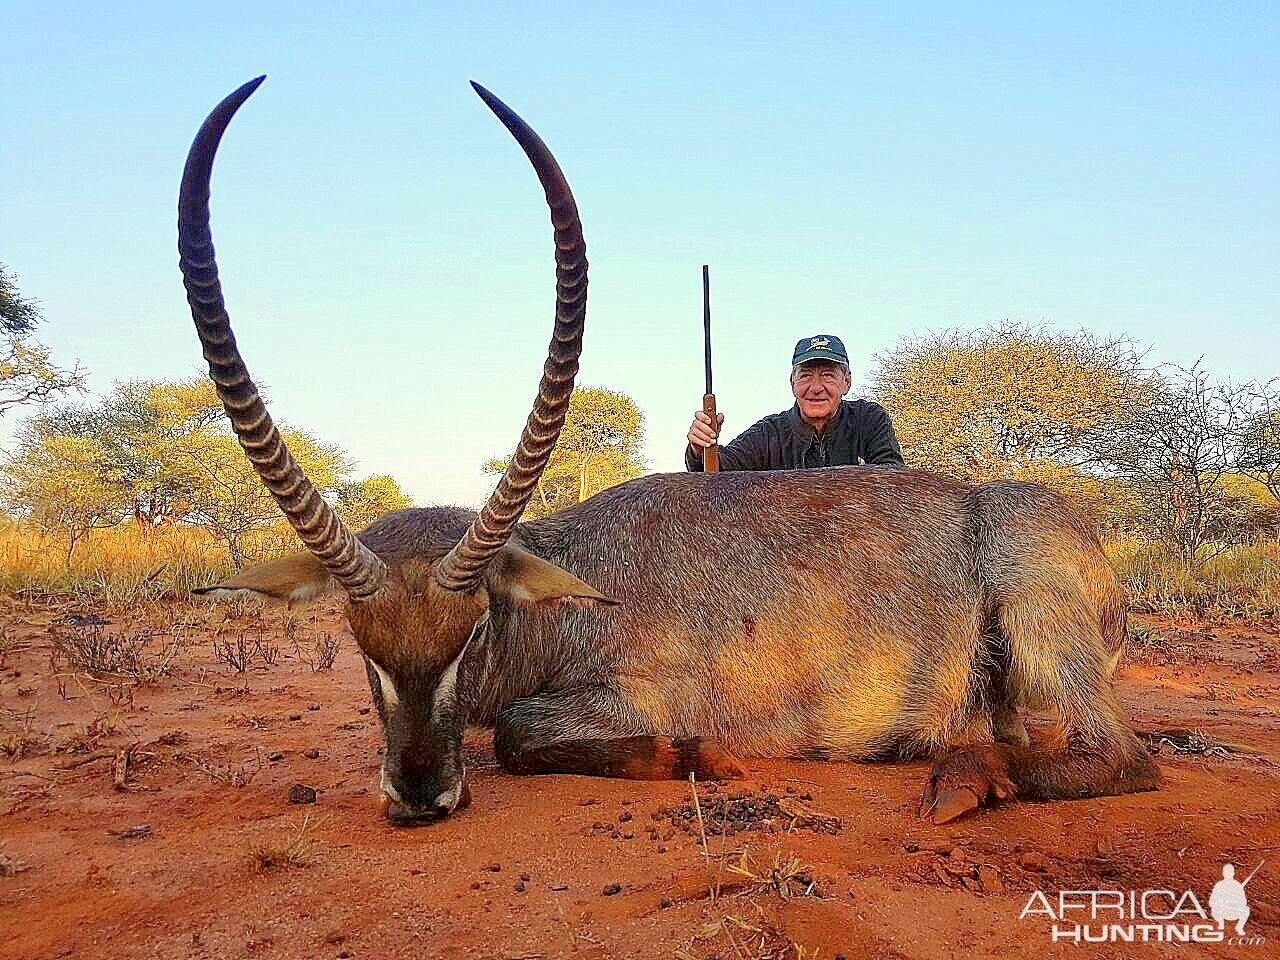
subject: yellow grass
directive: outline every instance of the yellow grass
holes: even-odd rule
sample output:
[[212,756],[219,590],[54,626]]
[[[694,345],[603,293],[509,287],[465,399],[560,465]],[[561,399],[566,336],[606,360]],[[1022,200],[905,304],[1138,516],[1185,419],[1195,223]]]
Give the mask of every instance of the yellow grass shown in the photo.
[[1136,609],[1173,615],[1229,617],[1248,620],[1280,618],[1280,541],[1269,539],[1232,547],[1193,570],[1186,569],[1166,549],[1137,539],[1118,538],[1106,542],[1105,549]]
[[[102,600],[116,606],[173,596],[187,597],[193,588],[209,585],[228,575],[233,569],[225,547],[202,529],[183,525],[149,530],[131,522],[109,529],[92,531],[86,540],[79,543],[68,562],[65,539],[48,535],[28,524],[12,523],[0,531],[0,593],[67,595]],[[254,559],[265,559],[298,549],[301,545],[288,527],[259,530],[247,539],[246,550]]]

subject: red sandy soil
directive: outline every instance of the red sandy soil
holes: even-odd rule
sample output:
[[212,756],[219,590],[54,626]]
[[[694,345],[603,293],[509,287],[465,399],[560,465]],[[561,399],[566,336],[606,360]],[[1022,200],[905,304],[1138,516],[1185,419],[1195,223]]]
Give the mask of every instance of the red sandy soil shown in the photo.
[[[381,735],[354,644],[346,637],[333,669],[316,671],[294,655],[278,613],[179,605],[120,611],[10,600],[0,609],[0,747],[25,733],[31,753],[16,760],[0,752],[0,874],[0,958],[246,957],[285,958],[823,957],[1198,956],[1279,956],[1280,922],[1280,637],[1261,627],[1150,622],[1158,641],[1130,648],[1121,670],[1120,693],[1140,731],[1184,728],[1235,746],[1198,755],[1162,748],[1163,791],[1118,798],[1004,806],[940,827],[915,817],[927,764],[855,764],[747,760],[749,781],[720,788],[779,794],[791,805],[843,822],[837,835],[798,829],[709,837],[706,858],[696,831],[674,833],[650,814],[690,800],[690,784],[631,782],[569,776],[518,778],[498,770],[486,732],[468,732],[466,749],[473,804],[445,822],[414,830],[396,829],[378,816],[377,781]],[[1193,889],[1204,905],[1225,861],[1247,870],[1269,858],[1249,885],[1251,945],[1052,945],[1044,917],[1018,919],[1032,892],[1071,889]],[[187,640],[170,673],[131,691],[63,669],[62,694],[49,656],[59,616],[92,612],[112,621],[103,632],[159,630],[149,649],[160,649],[177,628]],[[279,662],[237,674],[213,656],[214,633],[221,639],[263,636],[280,650]],[[729,871],[745,847],[757,876],[796,857],[807,878],[787,885],[788,896]],[[297,630],[302,647],[342,628],[336,612],[325,607]],[[286,847],[301,835],[304,862],[255,867],[253,850]],[[121,789],[115,787],[116,752],[136,743]],[[316,788],[316,804],[288,804],[294,783]],[[150,827],[143,837],[119,836],[137,824]]]

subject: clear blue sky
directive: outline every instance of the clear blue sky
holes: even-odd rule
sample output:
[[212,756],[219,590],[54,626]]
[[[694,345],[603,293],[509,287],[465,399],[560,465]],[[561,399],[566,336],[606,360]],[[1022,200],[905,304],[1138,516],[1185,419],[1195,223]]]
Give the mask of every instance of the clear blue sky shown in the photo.
[[420,502],[478,503],[488,488],[481,461],[510,451],[528,410],[552,322],[551,234],[540,191],[522,154],[466,84],[476,78],[505,99],[543,135],[566,169],[583,215],[591,262],[591,294],[582,381],[629,391],[648,417],[650,466],[679,470],[684,432],[702,393],[699,265],[712,264],[718,394],[730,435],[788,403],[789,347],[810,332],[837,332],[851,345],[856,383],[874,355],[914,332],[1010,319],[1129,335],[1152,346],[1155,361],[1205,364],[1237,379],[1280,375],[1280,14],[1274,4],[988,6],[645,4],[642,10],[593,4],[354,5],[339,14],[320,4],[0,3],[0,257],[44,308],[43,338],[63,361],[82,360],[99,392],[120,378],[180,378],[201,365],[175,262],[175,198],[183,157],[200,120],[225,93],[261,72],[269,78],[232,124],[214,171],[214,228],[231,315],[253,376],[270,387],[275,415],[344,445],[365,473],[392,472]]

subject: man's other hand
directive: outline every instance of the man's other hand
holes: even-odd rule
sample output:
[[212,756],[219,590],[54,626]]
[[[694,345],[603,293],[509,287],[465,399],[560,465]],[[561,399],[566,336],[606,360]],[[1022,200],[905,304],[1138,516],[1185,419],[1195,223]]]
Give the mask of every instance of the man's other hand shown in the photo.
[[717,443],[718,437],[724,421],[724,415],[718,412],[714,426],[709,415],[702,411],[697,411],[687,435],[688,442],[695,450],[702,450]]

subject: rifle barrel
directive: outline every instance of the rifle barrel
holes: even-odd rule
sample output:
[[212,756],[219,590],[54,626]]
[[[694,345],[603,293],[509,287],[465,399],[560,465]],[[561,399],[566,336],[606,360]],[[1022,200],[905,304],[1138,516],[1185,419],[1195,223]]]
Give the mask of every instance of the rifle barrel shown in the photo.
[[1246,885],[1250,881],[1260,868],[1266,862],[1264,858],[1259,864],[1249,875],[1243,882],[1241,885],[1242,887]]
[[704,342],[706,394],[710,395],[714,393],[712,379],[711,328],[711,320],[709,290],[709,266],[704,264],[702,268]]

